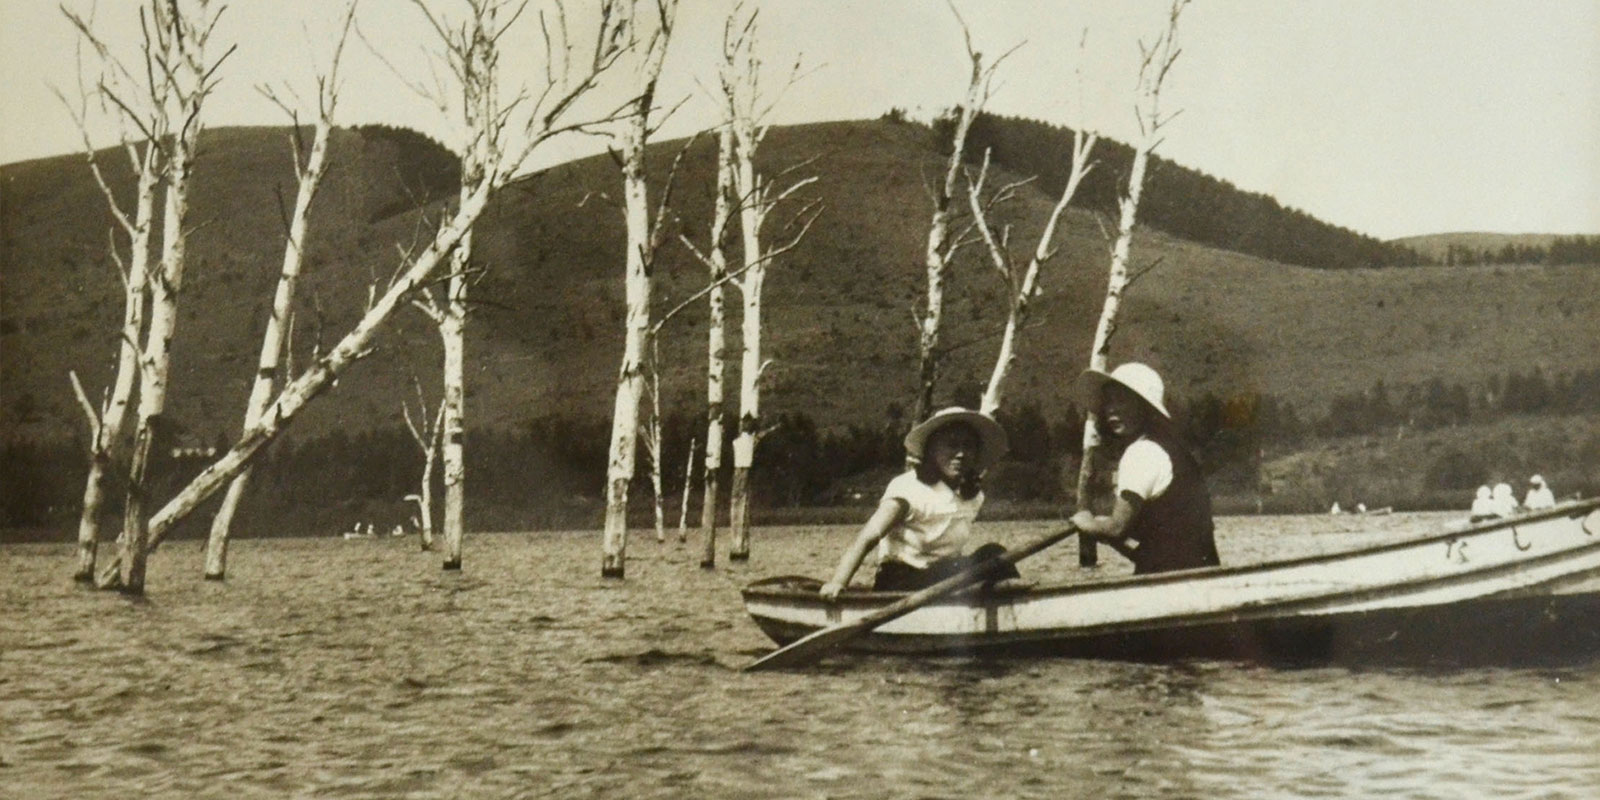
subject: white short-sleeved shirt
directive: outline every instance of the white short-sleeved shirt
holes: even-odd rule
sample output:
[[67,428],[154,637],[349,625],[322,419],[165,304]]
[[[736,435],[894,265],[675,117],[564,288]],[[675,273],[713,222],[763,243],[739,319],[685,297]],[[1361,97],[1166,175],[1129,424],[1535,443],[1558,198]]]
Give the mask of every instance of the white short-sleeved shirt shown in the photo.
[[918,479],[915,471],[909,471],[898,476],[887,485],[883,498],[903,501],[907,509],[904,520],[888,532],[879,542],[878,553],[880,560],[893,559],[918,568],[925,568],[935,561],[960,555],[971,536],[971,528],[984,499],[981,492],[969,499],[964,499],[942,481],[930,486]]
[[1117,495],[1121,496],[1124,491],[1130,491],[1147,501],[1159,496],[1170,486],[1173,476],[1173,466],[1170,456],[1159,444],[1147,438],[1140,438],[1127,447],[1119,460],[1116,483]]
[[1549,508],[1555,505],[1555,499],[1552,491],[1545,484],[1536,488],[1529,490],[1524,501],[1524,506],[1529,509],[1540,509]]

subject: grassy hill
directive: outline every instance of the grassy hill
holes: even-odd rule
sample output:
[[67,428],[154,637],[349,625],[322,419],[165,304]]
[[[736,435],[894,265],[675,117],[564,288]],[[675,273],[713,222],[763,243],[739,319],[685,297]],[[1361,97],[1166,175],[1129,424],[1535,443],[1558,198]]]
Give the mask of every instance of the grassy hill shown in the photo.
[[1559,237],[1554,234],[1511,234],[1484,232],[1450,232],[1398,238],[1392,242],[1410,247],[1432,261],[1442,261],[1451,247],[1464,248],[1473,252],[1498,251],[1508,245],[1518,247],[1547,248]]
[[[1134,247],[1136,265],[1160,261],[1129,293],[1112,357],[1147,360],[1163,372],[1178,398],[1268,392],[1314,415],[1336,394],[1362,391],[1379,380],[1395,389],[1436,379],[1468,385],[1536,365],[1546,374],[1600,368],[1600,269],[1584,266],[1423,267],[1339,271],[1291,267],[1141,229]],[[893,406],[910,407],[915,369],[914,305],[922,290],[920,259],[930,207],[924,188],[938,161],[925,127],[873,120],[774,129],[765,150],[774,169],[814,157],[818,182],[809,191],[826,209],[802,247],[774,267],[767,283],[768,413],[804,412],[824,428],[880,424]],[[474,292],[481,303],[469,332],[469,414],[473,425],[508,430],[540,416],[608,418],[621,342],[622,220],[613,203],[620,182],[608,158],[566,164],[511,186],[482,218],[477,258],[489,271]],[[7,438],[59,439],[85,430],[66,375],[76,369],[92,392],[108,382],[122,294],[105,252],[109,220],[82,159],[62,157],[0,166],[0,428]],[[284,128],[232,128],[208,132],[196,180],[192,261],[176,344],[171,409],[179,423],[206,442],[236,434],[282,249],[278,192],[293,191]],[[384,128],[339,131],[327,184],[314,207],[305,288],[298,302],[293,352],[302,364],[319,339],[330,344],[359,317],[372,283],[385,281],[397,265],[396,248],[422,235],[413,208],[451,195],[449,159],[413,135]],[[1104,289],[1108,247],[1095,216],[1074,208],[1065,219],[1011,386],[1011,402],[1062,410],[1070,381],[1084,362]],[[371,355],[295,424],[294,438],[398,426],[412,372],[430,378],[438,371],[437,338],[419,314],[404,313]],[[945,396],[974,391],[987,377],[1004,308],[1001,283],[974,250],[955,264],[945,341],[962,344],[945,368]],[[698,415],[703,388],[705,310],[697,304],[668,326],[662,339],[667,408]],[[709,213],[714,141],[696,142],[679,177],[675,211],[685,233],[702,243]],[[657,276],[662,307],[691,294],[704,280],[703,270],[680,245],[668,244]],[[1031,244],[1053,200],[1030,188],[1007,210],[1015,241]],[[663,143],[653,151],[661,173],[681,143]]]

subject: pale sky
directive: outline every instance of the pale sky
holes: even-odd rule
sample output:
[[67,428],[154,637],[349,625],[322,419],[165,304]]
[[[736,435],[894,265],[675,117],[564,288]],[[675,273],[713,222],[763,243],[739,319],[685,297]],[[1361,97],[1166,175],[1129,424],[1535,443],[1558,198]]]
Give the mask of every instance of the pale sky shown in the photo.
[[[1384,238],[1452,230],[1600,234],[1600,0],[1197,0],[1185,11],[1180,37],[1184,49],[1163,99],[1166,108],[1181,109],[1158,153],[1339,225]],[[922,118],[956,102],[965,88],[966,67],[959,26],[942,0],[763,0],[761,43],[774,77],[799,55],[810,72],[784,96],[779,122],[872,118],[897,105]],[[1131,101],[1139,38],[1159,31],[1167,0],[956,0],[981,51],[994,54],[1021,45],[1002,67],[991,111],[1089,127],[1126,141],[1134,130]],[[76,151],[79,135],[49,85],[75,93],[74,35],[52,0],[0,0],[0,120],[0,164]],[[239,44],[207,113],[209,125],[283,124],[284,116],[256,93],[256,84],[289,82],[304,87],[331,50],[334,0],[233,0],[216,37]],[[690,97],[662,133],[680,136],[710,124],[712,111],[696,81],[710,81],[727,0],[685,0],[661,93],[664,103]],[[359,42],[348,50],[340,124],[388,122],[449,136],[438,112],[417,98]],[[415,79],[425,78],[427,36],[409,0],[362,0],[358,20],[375,48]],[[99,17],[107,37],[133,47],[132,0],[100,0]],[[534,59],[521,55],[537,37],[536,26],[525,25],[509,40],[508,72],[532,71]],[[570,142],[544,154],[542,163],[563,159],[596,145]],[[1089,35],[1082,55],[1076,43],[1085,28]],[[86,12],[92,0],[65,0]],[[428,0],[446,12],[453,0]]]

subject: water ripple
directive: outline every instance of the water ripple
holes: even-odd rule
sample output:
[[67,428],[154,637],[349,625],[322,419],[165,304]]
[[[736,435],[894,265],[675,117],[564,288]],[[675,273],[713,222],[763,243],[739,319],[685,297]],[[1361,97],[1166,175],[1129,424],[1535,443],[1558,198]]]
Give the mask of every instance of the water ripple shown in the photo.
[[[0,546],[0,797],[448,798],[1042,797],[1431,797],[1583,798],[1600,796],[1600,665],[1543,669],[1277,669],[1204,661],[1162,665],[1033,659],[831,657],[806,672],[743,674],[737,668],[772,647],[743,615],[737,589],[762,574],[822,574],[855,531],[837,527],[756,531],[754,562],[700,570],[698,544],[635,542],[626,582],[598,580],[598,534],[507,534],[469,537],[464,573],[443,573],[436,557],[401,541],[247,540],[235,543],[226,584],[198,581],[204,554],[197,542],[171,542],[152,560],[148,603],[73,588],[69,545]],[[1310,517],[1298,522],[1302,536],[1283,536],[1284,518],[1221,521],[1224,556],[1298,555],[1371,540]],[[1073,569],[1070,547],[1027,562],[1034,576]],[[1005,541],[1030,538],[1048,526],[1020,524],[985,528]],[[1423,524],[1396,514],[1382,525]]]

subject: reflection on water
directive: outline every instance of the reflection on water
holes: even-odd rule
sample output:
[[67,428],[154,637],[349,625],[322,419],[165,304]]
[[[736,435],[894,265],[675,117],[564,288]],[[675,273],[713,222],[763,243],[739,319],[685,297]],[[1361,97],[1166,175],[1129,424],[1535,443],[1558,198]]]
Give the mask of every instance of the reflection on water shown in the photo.
[[[1473,797],[1592,797],[1600,793],[1600,664],[1550,669],[1415,670],[1327,668],[1288,670],[1215,662],[1164,665],[1042,659],[833,657],[803,672],[743,674],[736,669],[771,646],[742,613],[737,588],[757,576],[825,572],[853,532],[847,528],[757,530],[754,563],[699,571],[697,544],[634,542],[625,583],[599,580],[598,534],[504,534],[469,538],[465,574],[442,574],[437,556],[412,552],[410,541],[323,539],[237,542],[226,585],[199,581],[203,554],[199,543],[171,543],[153,561],[146,603],[77,590],[69,584],[71,546],[0,546],[0,797],[538,797]],[[1424,530],[1440,519],[1399,516],[1374,533],[1326,518],[1221,520],[1221,547],[1229,560],[1300,554]],[[1074,556],[1066,546],[1024,564],[1031,577],[1068,574]],[[1019,541],[1043,531],[1044,524],[988,526],[1002,540]]]

